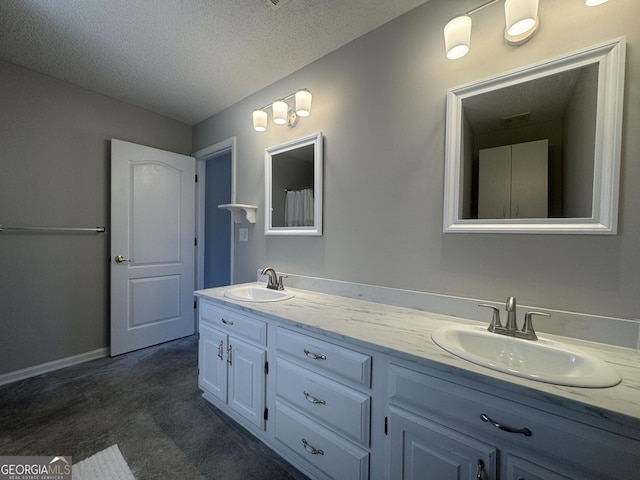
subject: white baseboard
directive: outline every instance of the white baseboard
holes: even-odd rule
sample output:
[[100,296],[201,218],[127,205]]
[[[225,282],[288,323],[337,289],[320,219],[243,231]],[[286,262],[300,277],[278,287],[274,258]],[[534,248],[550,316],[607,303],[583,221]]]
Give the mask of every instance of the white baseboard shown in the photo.
[[102,348],[77,355],[56,360],[31,367],[3,374],[0,374],[0,386],[53,371],[70,366],[86,362],[92,360],[105,357],[109,355],[109,348]]

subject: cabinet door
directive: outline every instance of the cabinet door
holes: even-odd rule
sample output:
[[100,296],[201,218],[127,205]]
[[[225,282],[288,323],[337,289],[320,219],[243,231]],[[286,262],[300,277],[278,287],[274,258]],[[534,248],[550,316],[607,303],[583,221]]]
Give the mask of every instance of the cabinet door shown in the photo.
[[478,198],[478,219],[484,219],[509,218],[510,214],[511,180],[511,145],[479,150]]
[[512,145],[511,154],[512,185],[511,190],[511,218],[546,218],[548,214],[548,139]]
[[390,406],[389,427],[391,450],[391,479],[414,480],[435,479],[444,480],[475,480],[479,476],[484,480],[494,480],[496,467],[496,448],[412,413]]
[[199,387],[226,403],[227,399],[227,376],[226,343],[227,335],[223,332],[200,322],[199,359]]
[[263,429],[265,428],[264,411],[266,403],[265,376],[265,370],[266,352],[264,348],[255,347],[235,337],[229,336],[229,396],[228,403],[230,407],[255,425]]

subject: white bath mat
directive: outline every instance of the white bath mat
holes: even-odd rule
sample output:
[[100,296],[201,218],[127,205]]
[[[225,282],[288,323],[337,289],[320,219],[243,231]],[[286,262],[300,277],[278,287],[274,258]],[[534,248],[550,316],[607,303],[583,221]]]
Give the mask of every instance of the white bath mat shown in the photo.
[[129,467],[116,444],[72,466],[72,476],[73,480],[136,480]]

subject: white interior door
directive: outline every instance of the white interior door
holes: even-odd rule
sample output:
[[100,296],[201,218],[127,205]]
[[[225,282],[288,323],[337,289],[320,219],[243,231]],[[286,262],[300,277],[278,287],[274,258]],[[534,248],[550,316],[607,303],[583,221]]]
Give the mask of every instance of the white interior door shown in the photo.
[[195,325],[193,295],[194,286],[195,230],[195,158],[113,139],[111,143],[111,352],[112,356],[193,334]]

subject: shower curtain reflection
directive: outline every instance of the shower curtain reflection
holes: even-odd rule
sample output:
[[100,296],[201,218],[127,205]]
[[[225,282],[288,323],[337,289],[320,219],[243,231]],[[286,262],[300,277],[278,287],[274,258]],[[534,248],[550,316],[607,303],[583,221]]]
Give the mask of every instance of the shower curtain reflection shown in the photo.
[[285,227],[300,226],[314,226],[314,200],[313,189],[309,187],[299,190],[285,190]]

